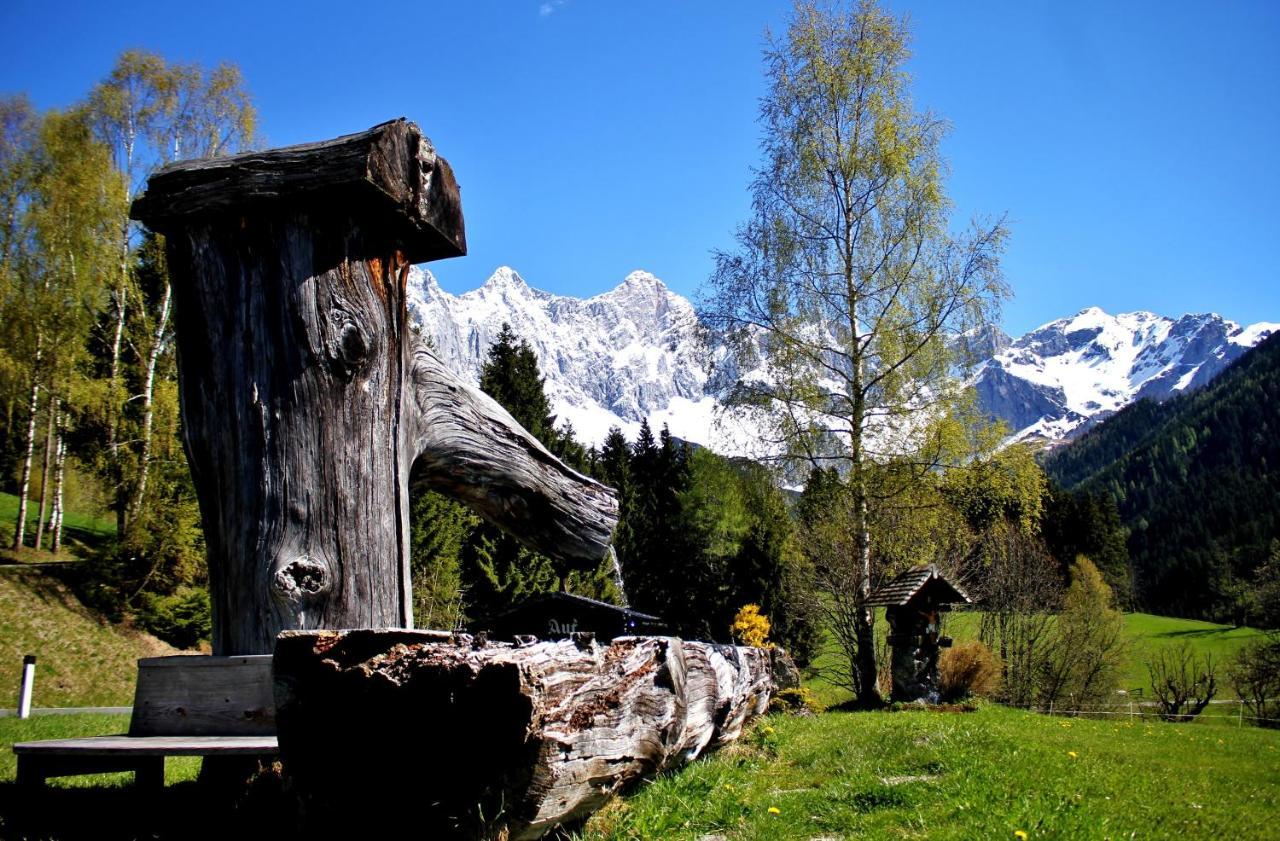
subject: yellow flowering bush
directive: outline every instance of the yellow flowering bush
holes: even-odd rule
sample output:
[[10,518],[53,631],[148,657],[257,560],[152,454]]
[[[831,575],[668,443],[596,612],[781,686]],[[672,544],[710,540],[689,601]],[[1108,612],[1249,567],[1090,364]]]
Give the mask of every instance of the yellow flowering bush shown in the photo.
[[741,645],[753,647],[765,647],[768,643],[768,636],[772,627],[768,617],[760,613],[760,605],[752,604],[746,604],[737,613],[730,629],[734,639]]

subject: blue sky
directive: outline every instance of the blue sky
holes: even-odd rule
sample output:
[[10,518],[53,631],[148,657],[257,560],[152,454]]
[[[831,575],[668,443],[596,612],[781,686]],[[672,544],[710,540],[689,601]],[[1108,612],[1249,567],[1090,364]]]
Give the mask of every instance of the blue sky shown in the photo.
[[[783,27],[790,4],[758,1],[472,0],[454,3],[223,2],[189,7],[174,2],[86,3],[7,1],[0,5],[0,92],[27,91],[40,107],[65,106],[83,97],[125,47],[146,47],[173,61],[238,62],[260,110],[262,133],[271,146],[322,139],[403,115],[416,120],[453,164],[461,182],[471,250],[467,257],[431,266],[446,288],[456,292],[479,285],[497,265],[512,264],[534,287],[583,296],[611,288],[633,269],[648,268],[681,293],[693,295],[711,269],[711,249],[732,247],[732,231],[749,213],[747,186],[757,152],[763,30]],[[911,18],[915,104],[948,118],[953,129],[944,146],[957,225],[976,215],[1009,214],[1013,232],[1004,267],[1016,297],[1005,307],[1004,327],[1015,334],[1093,304],[1113,312],[1145,308],[1169,315],[1212,309],[1243,323],[1280,317],[1280,2],[913,2],[894,0],[888,7]]]

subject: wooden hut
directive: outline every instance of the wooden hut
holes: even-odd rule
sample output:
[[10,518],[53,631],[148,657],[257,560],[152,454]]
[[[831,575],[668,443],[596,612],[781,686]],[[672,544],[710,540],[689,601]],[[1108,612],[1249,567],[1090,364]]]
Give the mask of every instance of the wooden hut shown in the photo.
[[940,572],[934,564],[913,568],[883,584],[871,594],[868,605],[886,607],[886,618],[890,628],[888,639],[891,651],[892,686],[890,696],[893,701],[938,703],[938,663],[939,649],[951,646],[951,639],[941,635],[941,615],[952,603],[973,603],[969,596]]

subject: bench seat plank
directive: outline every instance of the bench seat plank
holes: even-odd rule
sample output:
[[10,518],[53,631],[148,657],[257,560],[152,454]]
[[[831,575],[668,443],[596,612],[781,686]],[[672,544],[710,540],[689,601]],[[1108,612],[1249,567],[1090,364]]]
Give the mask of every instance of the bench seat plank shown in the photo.
[[24,755],[100,756],[182,756],[237,755],[260,756],[278,753],[278,742],[276,736],[137,736],[114,735],[107,736],[46,740],[13,744],[13,751],[20,757]]

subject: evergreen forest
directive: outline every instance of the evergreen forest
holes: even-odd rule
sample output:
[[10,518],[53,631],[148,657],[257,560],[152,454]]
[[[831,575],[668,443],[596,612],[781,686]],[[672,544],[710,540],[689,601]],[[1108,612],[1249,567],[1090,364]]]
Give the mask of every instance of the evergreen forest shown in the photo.
[[1109,513],[1113,507],[1125,532],[1135,604],[1150,612],[1244,624],[1263,621],[1261,595],[1280,567],[1280,353],[1280,336],[1272,335],[1203,388],[1159,404],[1141,399],[1045,459],[1047,476],[1079,498],[1089,498]]

